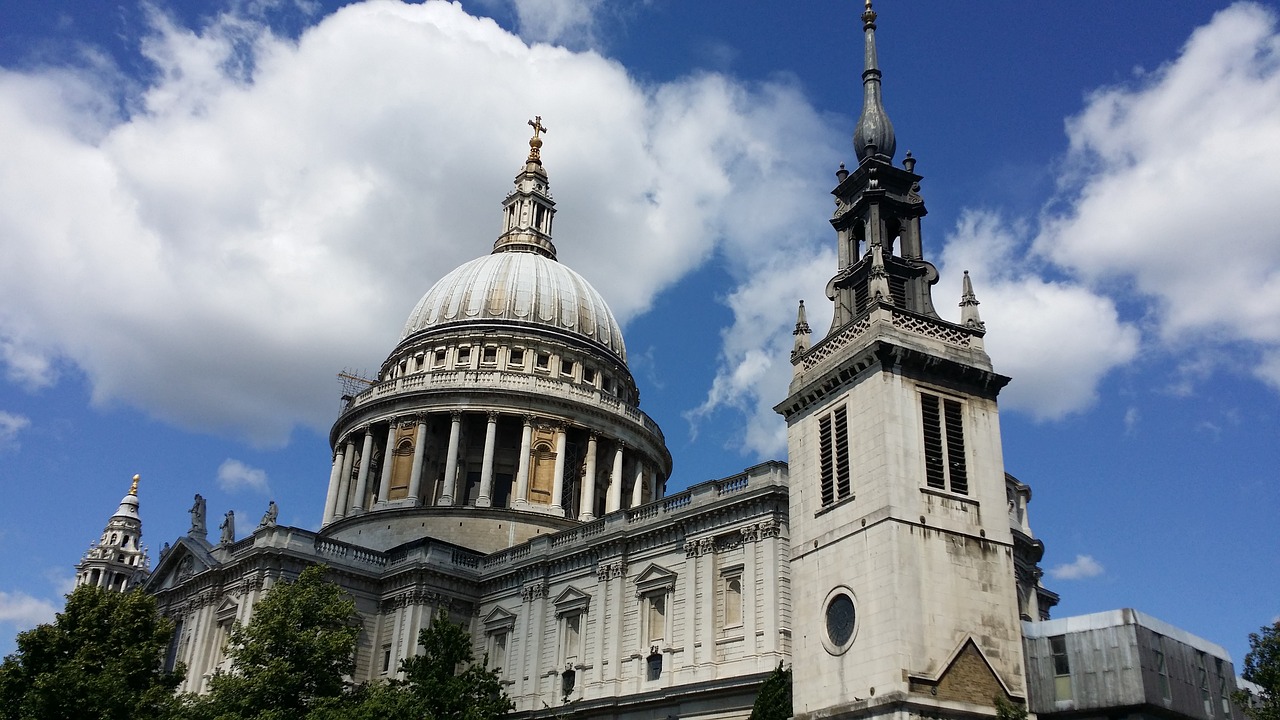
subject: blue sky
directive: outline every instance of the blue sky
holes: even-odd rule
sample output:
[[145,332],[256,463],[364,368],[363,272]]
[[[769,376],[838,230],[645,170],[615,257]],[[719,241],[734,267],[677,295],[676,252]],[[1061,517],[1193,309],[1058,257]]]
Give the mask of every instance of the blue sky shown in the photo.
[[[822,287],[834,270],[829,191],[839,162],[855,162],[849,139],[860,107],[861,40],[857,2],[729,3],[488,0],[450,4],[263,2],[96,5],[10,0],[0,7],[0,470],[8,501],[0,506],[0,653],[18,630],[52,617],[76,564],[138,472],[146,541],[154,548],[184,532],[192,494],[205,494],[212,518],[230,508],[249,526],[274,498],[286,523],[315,527],[328,478],[327,428],[339,409],[338,370],[377,370],[418,298],[448,269],[489,249],[535,113],[550,128],[543,153],[556,197],[559,256],[597,285],[622,322],[644,409],[663,426],[676,464],[672,488],[730,474],[763,458],[784,458],[780,421],[768,410],[784,394],[795,300],[806,298],[815,330],[830,322]],[[1001,397],[1006,469],[1032,486],[1031,527],[1047,543],[1047,584],[1063,597],[1056,616],[1132,606],[1226,646],[1239,665],[1249,632],[1280,615],[1280,489],[1280,35],[1275,4],[1120,2],[880,3],[879,41],[887,110],[924,179],[926,253],[943,270],[934,303],[955,319],[961,270],[972,271],[996,368],[1015,379]]]

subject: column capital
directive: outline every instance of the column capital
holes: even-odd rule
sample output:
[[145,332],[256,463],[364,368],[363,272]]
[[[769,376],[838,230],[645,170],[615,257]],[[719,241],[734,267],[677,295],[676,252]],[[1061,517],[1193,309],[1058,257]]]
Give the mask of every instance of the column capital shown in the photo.
[[451,410],[450,415],[451,421],[455,422],[459,422],[461,420],[462,412],[461,410]]
[[486,412],[487,416],[487,420],[490,422],[495,422],[498,420],[500,413],[496,410],[490,410]]
[[529,413],[524,413],[522,416],[522,421],[525,426],[532,426],[536,420],[536,418],[533,414]]

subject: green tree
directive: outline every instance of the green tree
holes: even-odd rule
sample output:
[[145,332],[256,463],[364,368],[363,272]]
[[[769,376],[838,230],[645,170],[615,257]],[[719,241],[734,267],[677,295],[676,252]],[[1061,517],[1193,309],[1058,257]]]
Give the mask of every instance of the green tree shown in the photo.
[[279,582],[255,605],[249,623],[232,627],[226,652],[232,668],[230,673],[218,673],[211,678],[209,696],[191,699],[193,714],[224,719],[303,720],[312,710],[344,704],[350,689],[346,679],[354,671],[356,643],[360,632],[359,618],[353,600],[338,586],[325,580],[326,566],[310,566],[293,582]]
[[750,720],[786,720],[792,716],[792,671],[780,662],[778,667],[772,673],[762,684],[751,713]]
[[496,671],[484,668],[487,658],[477,663],[472,650],[470,635],[463,627],[450,621],[446,612],[442,610],[428,627],[418,634],[422,653],[402,661],[401,669],[405,676],[404,686],[417,701],[421,715],[436,720],[494,720],[515,707],[504,692]]
[[1245,658],[1241,677],[1261,687],[1258,696],[1243,690],[1235,693],[1233,699],[1252,720],[1280,720],[1280,619],[1270,625],[1261,627],[1259,633],[1251,633],[1249,637],[1250,649]]
[[171,673],[163,668],[164,654],[173,636],[173,623],[159,615],[153,598],[138,591],[120,593],[82,585],[67,596],[66,606],[52,624],[41,625],[17,636],[17,651],[0,663],[0,718],[7,720],[84,720],[126,718],[145,720],[177,717],[179,702],[173,692],[184,676],[181,666]]

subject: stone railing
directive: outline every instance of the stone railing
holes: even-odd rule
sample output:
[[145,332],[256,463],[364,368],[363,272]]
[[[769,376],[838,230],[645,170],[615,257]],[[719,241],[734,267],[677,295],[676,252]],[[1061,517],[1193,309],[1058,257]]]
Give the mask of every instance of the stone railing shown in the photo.
[[802,368],[807,371],[818,365],[840,349],[845,347],[880,323],[886,323],[899,330],[940,341],[946,344],[965,349],[973,347],[975,337],[981,337],[981,332],[973,329],[897,308],[889,305],[882,304],[870,308],[864,315],[823,339],[812,347],[801,359]]
[[522,392],[555,397],[598,407],[630,420],[661,439],[663,435],[657,424],[644,412],[599,389],[541,375],[497,370],[451,370],[418,373],[379,383],[352,398],[346,408],[350,410],[378,399],[403,393],[426,390],[490,390],[500,392]]
[[613,513],[591,522],[553,534],[535,537],[526,543],[486,557],[483,561],[484,570],[498,569],[533,555],[560,556],[577,544],[595,536],[611,532],[627,533],[642,529],[639,525],[661,523],[673,516],[682,515],[718,501],[723,496],[753,489],[783,485],[787,482],[784,465],[775,461],[761,464],[728,478],[701,483],[679,493],[633,508]]
[[384,553],[325,538],[316,537],[314,543],[314,549],[316,554],[384,568],[388,562],[387,557]]

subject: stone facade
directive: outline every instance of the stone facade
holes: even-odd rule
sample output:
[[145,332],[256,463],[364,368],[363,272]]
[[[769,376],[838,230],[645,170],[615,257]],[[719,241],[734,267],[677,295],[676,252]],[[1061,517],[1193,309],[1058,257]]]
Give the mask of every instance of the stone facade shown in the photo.
[[[938,270],[925,258],[921,221],[926,211],[913,158],[893,164],[896,137],[883,107],[874,36],[876,16],[868,1],[864,19],[864,110],[854,135],[858,166],[836,172],[834,228],[839,262],[824,292],[834,307],[832,327],[815,343],[800,303],[789,394],[775,409],[786,419],[789,465],[771,461],[667,495],[672,460],[659,427],[642,411],[619,326],[591,284],[558,262],[551,232],[555,208],[542,158],[541,119],[535,119],[528,157],[503,205],[502,228],[491,253],[454,269],[424,295],[375,379],[353,377],[330,435],[332,462],[319,532],[277,525],[274,508],[241,540],[228,512],[217,544],[208,541],[203,500],[196,495],[190,533],[167,546],[149,577],[144,556],[130,565],[178,628],[166,661],[189,668],[183,690],[202,692],[212,674],[226,668],[225,641],[234,623],[248,623],[262,594],[317,562],[353,597],[362,622],[353,681],[374,682],[394,677],[402,660],[418,653],[418,633],[440,610],[469,629],[476,652],[496,668],[522,717],[742,719],[749,715],[759,684],[780,662],[793,664],[796,718],[992,718],[996,699],[1025,702],[1042,715],[1083,711],[1097,717],[1129,698],[1047,703],[1045,633],[1067,634],[1047,619],[1058,597],[1041,584],[1043,545],[1032,533],[1027,511],[1031,488],[1004,471],[997,397],[1005,382],[985,352],[977,298],[966,273],[958,324],[941,319],[932,302]],[[125,588],[103,573],[141,534],[135,486],[78,572],[80,581]],[[1197,720],[1228,720],[1230,714],[1199,714],[1179,701],[1163,709]],[[1132,666],[1134,653],[1102,649],[1105,663]]]

